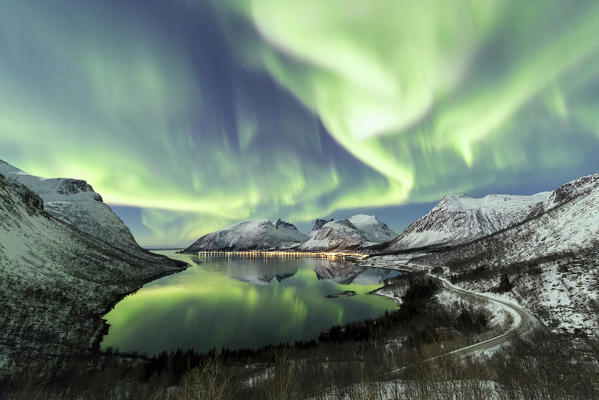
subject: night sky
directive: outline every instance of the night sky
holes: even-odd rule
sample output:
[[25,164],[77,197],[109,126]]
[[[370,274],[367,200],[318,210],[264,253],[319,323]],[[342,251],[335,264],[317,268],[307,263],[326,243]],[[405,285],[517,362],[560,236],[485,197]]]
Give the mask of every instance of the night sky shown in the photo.
[[553,189],[565,181],[599,170],[599,1],[421,0],[145,0],[133,1],[111,0],[0,0],[0,158],[28,172],[47,177],[85,178],[126,222],[142,245],[187,245],[202,234],[246,219],[281,217],[308,231],[315,217],[347,217],[358,212],[375,214],[398,231],[430,208],[432,202],[449,193],[480,195],[499,192],[526,194]]

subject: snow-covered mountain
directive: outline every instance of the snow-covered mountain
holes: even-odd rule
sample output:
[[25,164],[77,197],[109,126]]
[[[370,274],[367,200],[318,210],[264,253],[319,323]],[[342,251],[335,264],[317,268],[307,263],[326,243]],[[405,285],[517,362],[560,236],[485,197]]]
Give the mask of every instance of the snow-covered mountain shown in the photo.
[[308,239],[308,236],[301,232],[293,225],[279,219],[274,224],[270,221],[266,219],[257,220],[239,223],[203,236],[190,246],[182,251],[185,253],[195,253],[199,251],[240,250],[252,250],[257,249],[261,250],[288,249],[296,247]]
[[301,250],[312,251],[345,250],[361,248],[381,243],[395,238],[397,234],[389,229],[387,225],[381,222],[374,216],[359,214],[346,219],[340,220],[325,220],[317,219],[309,239],[299,247]]
[[[42,197],[20,183],[0,173],[0,300],[0,375],[14,373],[24,366],[45,368],[60,364],[61,358],[68,359],[71,364],[91,353],[107,326],[100,317],[117,301],[149,280],[182,269],[181,263],[144,251],[129,252],[111,245],[65,222],[65,218],[57,218],[47,212]],[[76,185],[80,190],[70,194],[76,197],[94,196],[83,186]],[[54,183],[68,192],[71,185],[62,185],[64,181]]]
[[321,228],[311,232],[309,239],[299,247],[301,250],[312,251],[339,250],[348,249],[353,249],[367,245],[375,244],[367,239],[366,235],[361,231],[347,219],[337,220],[325,223]]
[[86,181],[82,180],[63,178],[55,178],[47,179],[31,175],[5,162],[0,159],[0,173],[23,184],[43,199],[44,211],[56,218],[70,224],[83,232],[87,233],[116,247],[131,250],[141,250],[127,227],[113,211],[107,205],[103,203],[102,198]]
[[444,267],[463,286],[482,291],[492,290],[498,286],[501,274],[506,274],[514,287],[505,294],[530,310],[546,324],[556,330],[574,331],[579,330],[594,335],[599,334],[599,320],[596,315],[599,309],[599,173],[567,183],[551,193],[542,210],[520,223],[503,230],[477,240],[424,255],[411,262],[422,265]]
[[310,238],[299,247],[299,249],[309,251],[341,250],[346,249],[354,249],[364,245],[371,244],[366,237],[364,233],[359,230],[347,219],[328,222],[318,229],[310,233]]
[[448,195],[438,202],[430,212],[413,223],[399,236],[388,245],[386,249],[391,251],[430,246],[451,245],[468,242],[506,228],[522,221],[528,217],[544,211],[548,206],[552,192],[543,192],[529,196],[505,195],[489,195],[482,198],[474,198],[464,195]]
[[599,241],[599,174],[595,174],[567,183],[550,194],[548,204],[553,205],[545,211],[507,229],[455,248],[447,254],[467,253],[484,251],[485,255],[484,260],[488,263],[504,264],[511,262],[521,262],[551,254],[559,254],[567,252],[576,252],[597,248]]
[[356,228],[362,232],[369,241],[377,243],[381,243],[389,241],[399,236],[385,224],[378,220],[376,216],[373,216],[361,214],[357,214],[348,219]]

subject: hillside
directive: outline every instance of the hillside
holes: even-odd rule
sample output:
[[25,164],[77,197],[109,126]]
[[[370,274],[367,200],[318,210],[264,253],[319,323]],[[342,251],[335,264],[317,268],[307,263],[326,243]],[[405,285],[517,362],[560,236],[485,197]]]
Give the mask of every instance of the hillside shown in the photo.
[[599,307],[597,296],[599,292],[599,173],[567,183],[551,193],[544,208],[531,217],[516,225],[466,244],[443,248],[412,260],[412,264],[423,265],[429,267],[444,267],[448,275],[462,286],[482,291],[504,292],[504,296],[514,299],[540,317],[542,321],[555,330],[593,334],[599,333],[599,321],[596,317]]
[[0,296],[2,300],[0,311],[0,375],[13,373],[25,366],[39,365],[44,368],[61,365],[62,361],[88,357],[93,351],[105,327],[105,322],[100,318],[115,302],[150,279],[180,270],[182,264],[148,252],[131,253],[111,245],[78,229],[46,212],[42,198],[25,186],[0,173]]
[[109,206],[103,203],[102,198],[86,181],[66,178],[52,178],[48,179],[31,175],[5,162],[0,159],[0,173],[19,182],[41,197],[45,212],[59,220],[66,222],[76,228],[116,247],[136,252],[142,250],[136,242],[128,228],[112,210]]

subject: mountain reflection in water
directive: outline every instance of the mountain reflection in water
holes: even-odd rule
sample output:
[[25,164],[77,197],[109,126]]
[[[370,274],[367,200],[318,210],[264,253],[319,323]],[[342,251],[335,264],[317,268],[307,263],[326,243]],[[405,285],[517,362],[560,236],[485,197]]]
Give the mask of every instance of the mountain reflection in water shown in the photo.
[[[360,267],[344,261],[324,258],[281,258],[273,257],[252,259],[232,257],[218,258],[193,256],[164,251],[164,255],[189,262],[191,266],[185,271],[150,282],[137,292],[122,300],[104,317],[111,326],[102,343],[102,348],[115,347],[122,351],[136,351],[149,354],[156,354],[162,351],[173,351],[179,348],[204,352],[214,348],[257,348],[270,344],[314,339],[322,331],[334,325],[375,317],[396,307],[392,300],[367,294],[380,286],[383,280],[397,273],[393,271]],[[344,291],[354,291],[356,296],[331,296]]]

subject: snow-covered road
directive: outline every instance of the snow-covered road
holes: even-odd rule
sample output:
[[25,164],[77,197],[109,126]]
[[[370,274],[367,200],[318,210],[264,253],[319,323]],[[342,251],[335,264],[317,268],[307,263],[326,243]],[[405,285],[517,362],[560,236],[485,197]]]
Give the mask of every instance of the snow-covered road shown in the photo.
[[536,318],[529,312],[517,305],[493,295],[473,292],[454,285],[446,279],[437,276],[431,275],[440,281],[446,289],[451,290],[467,297],[483,299],[496,304],[512,315],[513,321],[509,329],[505,332],[499,335],[475,344],[451,351],[435,357],[477,355],[485,353],[488,354],[499,348],[507,343],[515,337],[522,336],[530,332],[538,322]]
[[[476,356],[485,354],[489,355],[501,347],[507,344],[516,337],[521,337],[531,332],[535,325],[540,324],[536,318],[529,312],[514,303],[501,299],[497,296],[489,294],[478,293],[458,287],[446,279],[435,275],[429,274],[432,278],[437,279],[441,282],[444,288],[455,292],[463,296],[493,302],[513,316],[512,324],[508,330],[498,335],[480,342],[447,352],[424,360],[426,362],[435,360],[446,357],[455,357]],[[386,376],[391,377],[406,368],[404,367],[387,372]]]

